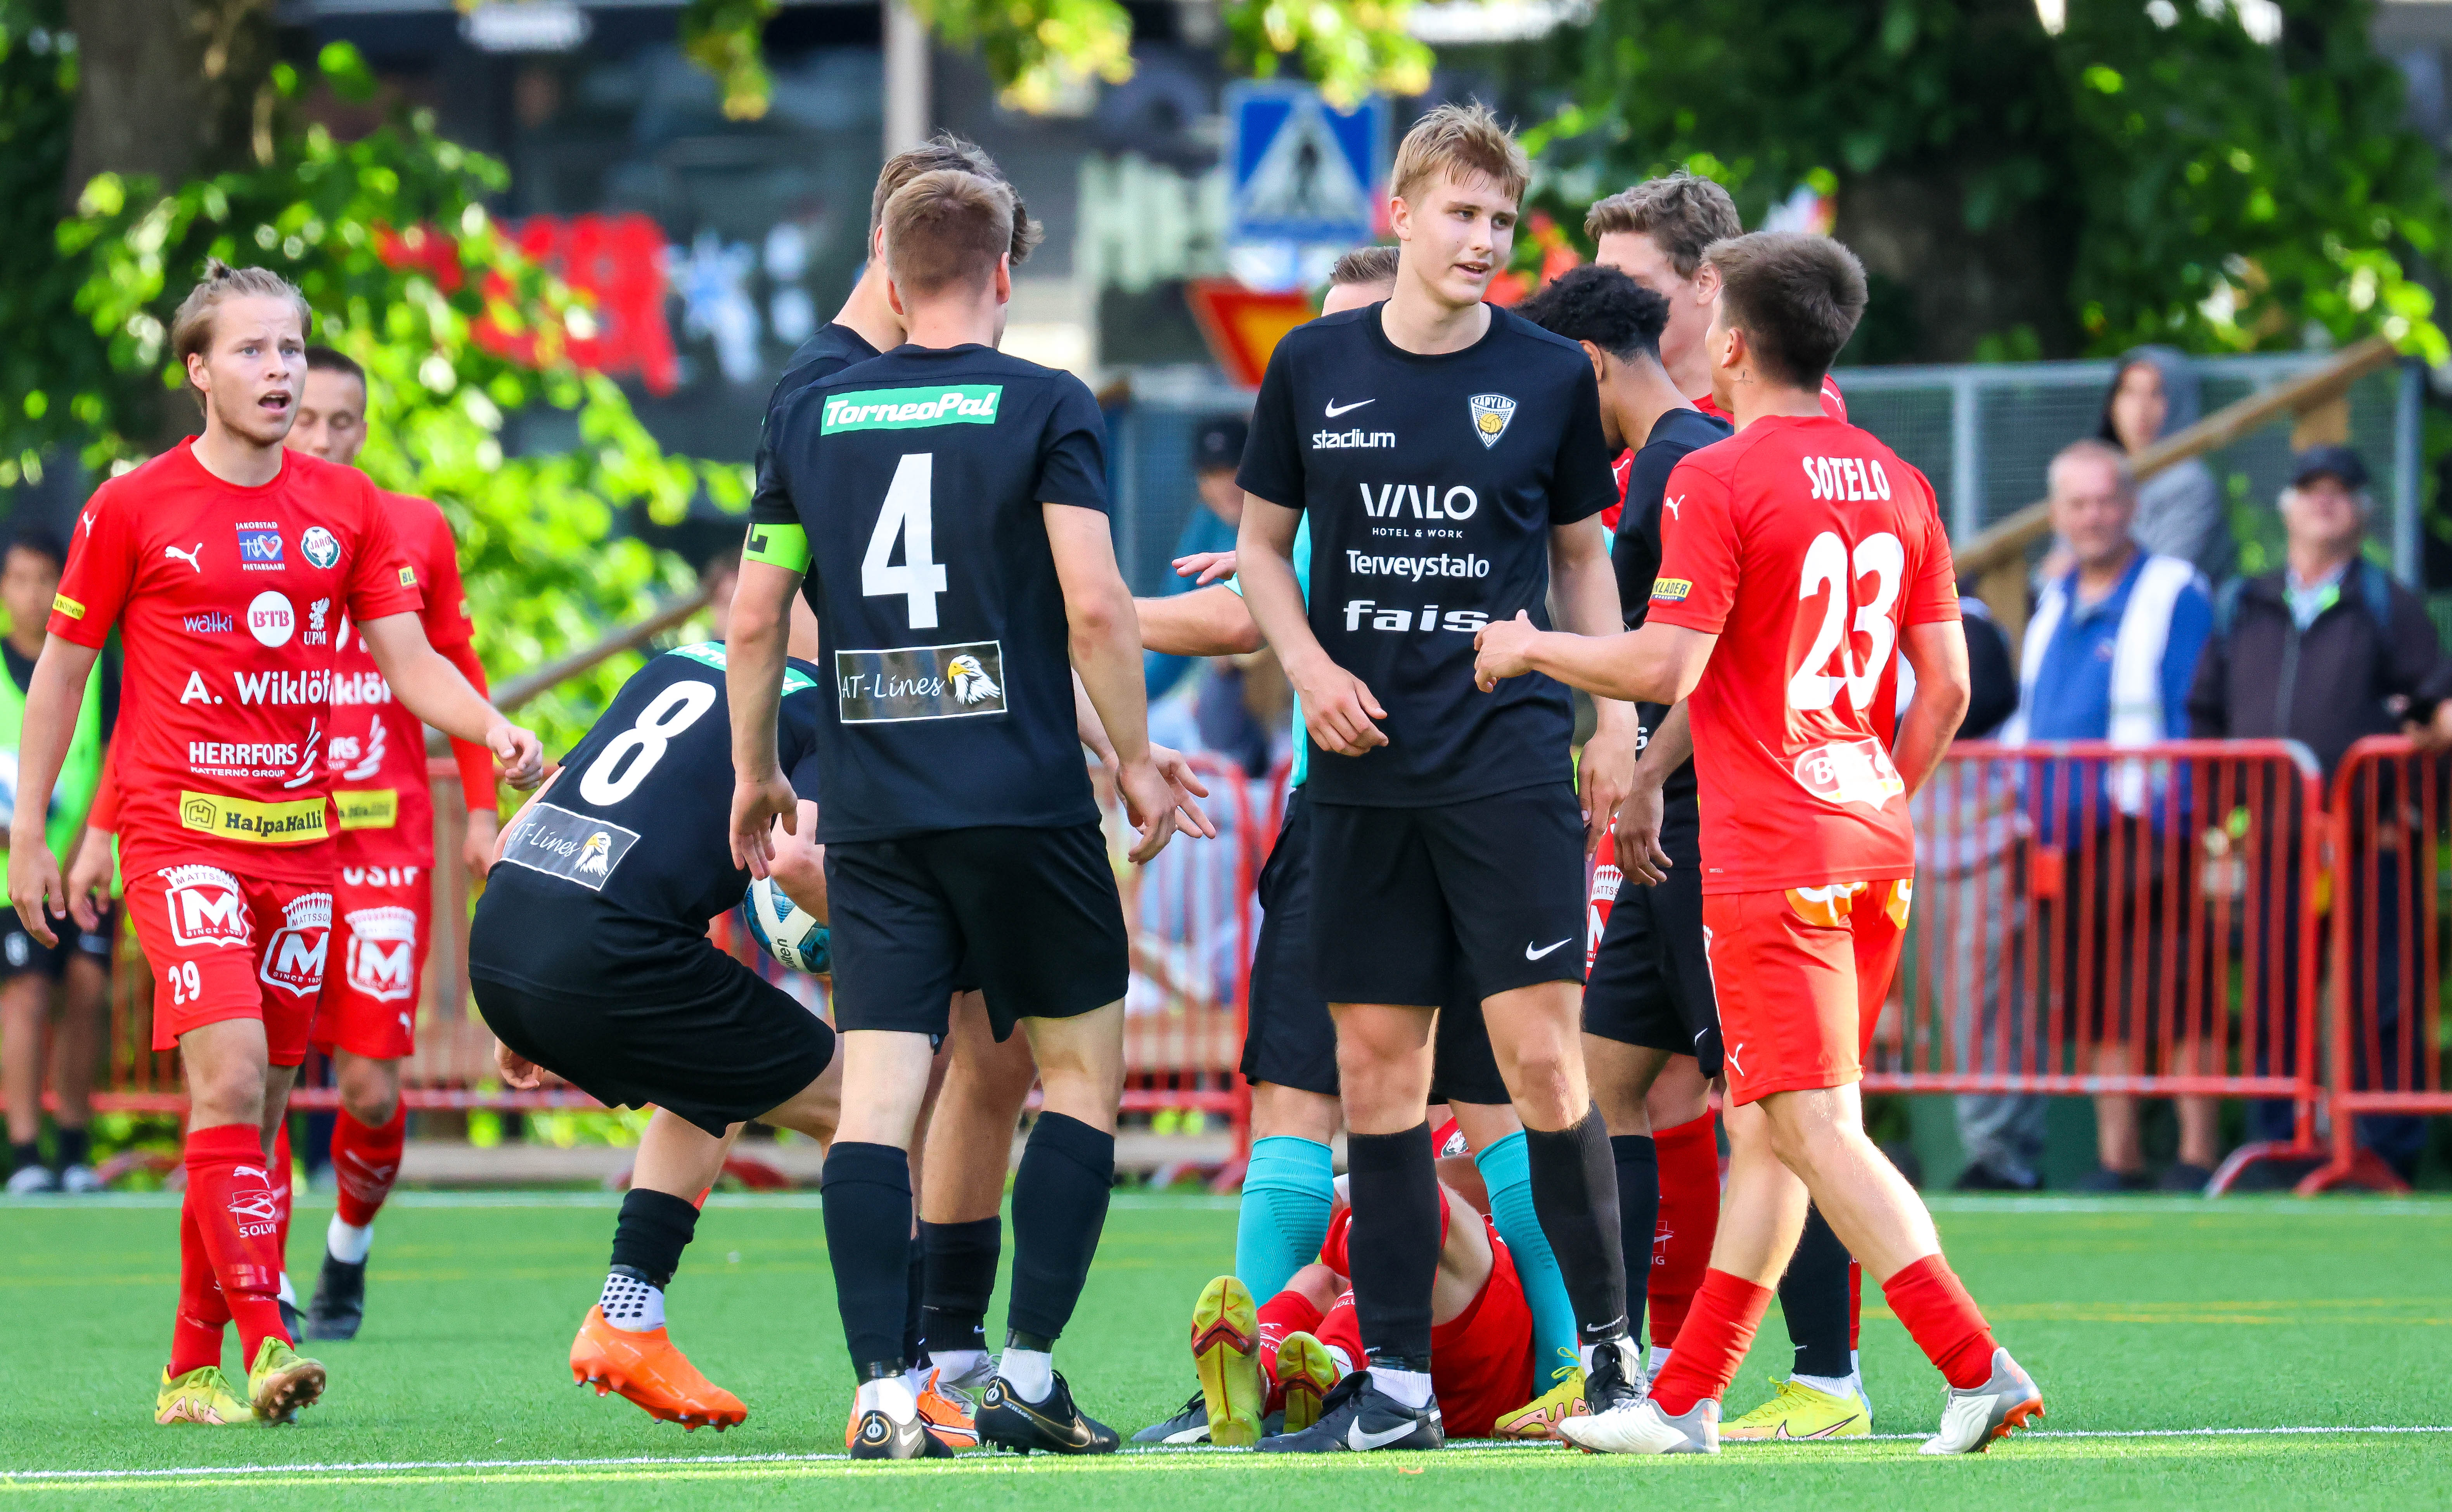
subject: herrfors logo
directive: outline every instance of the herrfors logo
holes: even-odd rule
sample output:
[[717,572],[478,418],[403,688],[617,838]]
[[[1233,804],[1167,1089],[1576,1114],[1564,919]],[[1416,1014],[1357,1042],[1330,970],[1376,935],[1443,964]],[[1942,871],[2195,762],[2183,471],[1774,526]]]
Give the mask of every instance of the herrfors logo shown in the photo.
[[290,600],[279,591],[267,590],[252,599],[247,614],[247,626],[253,638],[266,647],[280,647],[289,641],[296,630],[296,616]]

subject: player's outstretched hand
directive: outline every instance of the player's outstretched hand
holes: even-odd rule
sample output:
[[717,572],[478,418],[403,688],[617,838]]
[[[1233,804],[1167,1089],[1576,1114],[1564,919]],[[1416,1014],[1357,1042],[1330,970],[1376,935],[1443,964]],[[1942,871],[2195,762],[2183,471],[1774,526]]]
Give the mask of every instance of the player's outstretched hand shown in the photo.
[[1615,860],[1625,880],[1645,886],[1655,886],[1664,881],[1672,863],[1660,843],[1660,832],[1665,816],[1665,795],[1659,785],[1637,781],[1616,810]]
[[1476,634],[1475,685],[1483,692],[1493,691],[1500,680],[1531,672],[1530,653],[1541,633],[1532,622],[1528,613],[1520,610],[1514,619],[1487,622]]
[[81,846],[69,868],[66,880],[69,913],[82,930],[90,933],[100,930],[101,910],[107,904],[114,859],[111,835],[89,828],[83,832]]
[[1127,857],[1136,864],[1146,863],[1161,851],[1177,828],[1180,794],[1152,759],[1120,767],[1116,776],[1118,793],[1124,801],[1127,818],[1139,836]]
[[1383,707],[1360,678],[1322,657],[1298,678],[1291,677],[1300,697],[1309,736],[1323,749],[1350,756],[1360,756],[1390,740],[1374,721],[1388,717]]
[[1196,553],[1174,560],[1173,566],[1178,576],[1196,579],[1195,586],[1207,586],[1236,574],[1236,554],[1233,549],[1224,551]]
[[10,899],[26,931],[48,949],[58,944],[50,920],[68,915],[66,895],[58,864],[39,834],[28,843],[11,845],[9,860],[9,886]]
[[498,1040],[496,1051],[497,1065],[505,1086],[520,1090],[534,1090],[544,1086],[540,1067]]
[[1153,743],[1150,747],[1151,760],[1161,776],[1175,791],[1175,804],[1179,827],[1187,833],[1204,838],[1215,838],[1218,829],[1195,799],[1209,796],[1210,791],[1182,753]]
[[486,731],[485,743],[495,756],[508,784],[519,792],[532,791],[544,778],[544,761],[541,741],[531,731],[500,719]]
[[486,876],[493,863],[499,840],[500,817],[497,810],[478,809],[468,811],[463,852],[464,862],[472,878],[481,879]]
[[1604,840],[1612,821],[1633,788],[1640,753],[1640,730],[1631,719],[1601,723],[1583,748],[1577,769],[1577,784],[1586,824],[1586,853],[1592,854]]
[[731,854],[735,865],[748,870],[754,878],[767,878],[773,855],[770,828],[780,818],[785,831],[797,834],[799,799],[789,781],[778,772],[761,780],[737,776],[731,815]]

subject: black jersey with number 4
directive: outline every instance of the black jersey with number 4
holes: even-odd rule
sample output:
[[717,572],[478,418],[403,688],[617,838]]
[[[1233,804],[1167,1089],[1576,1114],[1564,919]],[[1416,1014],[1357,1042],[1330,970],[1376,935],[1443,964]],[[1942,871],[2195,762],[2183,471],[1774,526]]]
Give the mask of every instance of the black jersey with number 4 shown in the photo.
[[[1663,515],[1672,503],[1665,495],[1666,482],[1678,462],[1692,452],[1730,437],[1734,431],[1726,422],[1694,409],[1675,408],[1662,413],[1632,460],[1622,509],[1611,550],[1626,628],[1639,628],[1646,617],[1661,556]],[[1668,802],[1691,810],[1698,800],[1697,783],[1691,756],[1666,781],[1662,791]],[[1668,713],[1668,706],[1647,703],[1636,706],[1647,741]]]
[[975,344],[940,349],[905,345],[802,389],[779,416],[772,450],[777,473],[807,540],[809,597],[819,618],[834,697],[821,702],[819,749],[827,795],[819,832],[826,842],[873,840],[978,826],[1059,827],[1097,819],[1074,718],[1068,621],[1041,505],[1052,503],[1106,512],[1104,428],[1096,401],[1078,378]]
[[1547,628],[1551,529],[1595,515],[1616,497],[1591,364],[1578,345],[1494,306],[1482,340],[1457,352],[1428,356],[1398,349],[1381,328],[1384,304],[1320,319],[1289,332],[1271,355],[1237,482],[1262,500],[1309,512],[1312,532],[1309,623],[1329,657],[1367,684],[1386,711],[1387,745],[1355,759],[1313,749],[1308,776],[1316,801],[1391,807],[1433,806],[1569,778],[1572,711],[1567,688],[1540,674],[1509,680],[1488,695],[1473,687],[1474,631],[1523,610]]
[[[515,909],[527,928],[579,935],[586,950],[608,961],[654,953],[673,941],[703,937],[709,920],[740,904],[751,878],[730,857],[731,739],[722,644],[709,641],[659,656],[630,677],[587,735],[567,754],[554,781],[511,822],[481,909]],[[817,666],[788,661],[778,726],[781,768],[803,798],[819,797],[814,748],[823,683]],[[563,938],[538,938],[515,959],[477,959],[473,943],[471,970],[553,988],[566,986],[573,952]],[[573,909],[559,921],[537,916],[544,906]]]

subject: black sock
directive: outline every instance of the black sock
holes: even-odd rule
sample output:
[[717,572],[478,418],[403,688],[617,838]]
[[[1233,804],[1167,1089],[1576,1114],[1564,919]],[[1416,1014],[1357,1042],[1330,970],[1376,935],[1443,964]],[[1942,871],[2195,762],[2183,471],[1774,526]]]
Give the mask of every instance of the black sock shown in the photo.
[[1009,1331],[1053,1342],[1060,1335],[1079,1299],[1103,1226],[1113,1182],[1115,1136],[1061,1113],[1042,1112],[1033,1127],[1016,1175],[1013,1199],[1015,1254],[1008,1314]]
[[829,1149],[822,1174],[823,1223],[845,1336],[857,1378],[862,1383],[902,1373],[910,1362],[901,1354],[909,1241],[913,1218],[909,1163],[905,1152],[891,1146],[838,1140]]
[[1853,1371],[1849,1337],[1849,1253],[1816,1208],[1809,1208],[1797,1248],[1777,1287],[1783,1316],[1795,1348],[1795,1373],[1844,1379]]
[[43,1165],[38,1141],[28,1141],[21,1143],[12,1143],[10,1147],[10,1168],[12,1172]]
[[72,1129],[61,1127],[54,1129],[54,1146],[57,1164],[61,1169],[89,1164],[89,1129],[81,1127]]
[[1578,1322],[1578,1342],[1588,1345],[1629,1337],[1628,1286],[1621,1238],[1617,1187],[1610,1140],[1596,1107],[1573,1127],[1557,1131],[1526,1130],[1531,1180],[1535,1208],[1559,1267]]
[[924,1278],[924,1343],[931,1351],[987,1350],[983,1321],[991,1302],[1001,1244],[1001,1219],[993,1217],[965,1223],[933,1224],[923,1221],[919,1225],[926,1258]]
[[1433,1286],[1440,1245],[1442,1201],[1427,1123],[1393,1135],[1348,1134],[1348,1157],[1353,1217],[1347,1242],[1358,1327],[1371,1363],[1397,1370],[1427,1372],[1430,1367]]
[[922,1305],[924,1294],[924,1247],[922,1239],[915,1232],[908,1240],[906,1249],[906,1297],[904,1316],[903,1346],[906,1359],[915,1369],[928,1364],[922,1334]]
[[693,1203],[667,1193],[635,1188],[626,1194],[620,1214],[611,1257],[612,1267],[627,1268],[659,1289],[668,1286],[685,1247],[692,1240],[700,1211]]
[[1612,1135],[1610,1140],[1617,1181],[1620,1238],[1625,1278],[1629,1338],[1641,1338],[1641,1309],[1647,1299],[1659,1205],[1658,1171],[1655,1144],[1650,1135]]

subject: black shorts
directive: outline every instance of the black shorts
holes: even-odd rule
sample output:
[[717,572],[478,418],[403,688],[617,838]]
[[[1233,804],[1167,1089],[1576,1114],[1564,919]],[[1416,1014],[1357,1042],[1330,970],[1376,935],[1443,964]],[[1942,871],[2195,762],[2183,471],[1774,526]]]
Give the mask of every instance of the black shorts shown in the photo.
[[729,1125],[764,1114],[801,1093],[824,1071],[835,1052],[836,1033],[814,1011],[726,953],[702,941],[678,945],[661,971],[635,962],[597,982],[542,986],[470,967],[471,989],[482,1016],[505,1046],[610,1106],[662,1107],[720,1137]]
[[1312,946],[1315,988],[1329,1001],[1433,1007],[1452,1000],[1466,975],[1481,998],[1550,981],[1582,981],[1585,913],[1584,822],[1573,788],[1558,782],[1429,808],[1382,808],[1317,803],[1312,839],[1316,904]]
[[1661,844],[1673,862],[1664,881],[1651,887],[1621,880],[1583,997],[1584,1031],[1619,1043],[1695,1056],[1706,1078],[1720,1075],[1722,1053],[1719,1020],[1705,945],[1702,879],[1697,827],[1691,815],[1673,815],[1663,830]]
[[957,990],[980,990],[996,1038],[1002,1041],[1021,1018],[1071,1018],[1122,999],[1129,980],[1129,952],[1118,890],[1099,827],[1093,823],[1061,828],[991,827],[948,831],[879,841],[839,842],[826,846],[837,1024],[841,1029],[945,1034],[951,995]]
[[[1256,886],[1262,917],[1249,986],[1246,1035],[1239,1069],[1247,1082],[1275,1084],[1331,1097],[1339,1095],[1335,1027],[1325,999],[1315,987],[1311,949],[1313,808],[1299,786],[1289,793],[1284,819]],[[1509,1101],[1469,978],[1461,977],[1441,1011],[1436,1033],[1434,1101],[1499,1104]]]
[[63,979],[71,959],[81,957],[94,962],[108,977],[117,928],[116,905],[103,909],[96,931],[85,932],[67,919],[53,921],[57,944],[46,947],[29,933],[13,910],[0,911],[0,981],[37,972],[55,984]]

